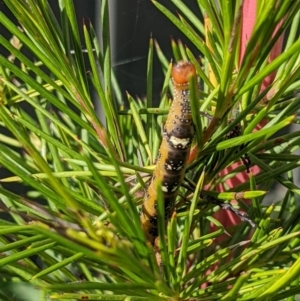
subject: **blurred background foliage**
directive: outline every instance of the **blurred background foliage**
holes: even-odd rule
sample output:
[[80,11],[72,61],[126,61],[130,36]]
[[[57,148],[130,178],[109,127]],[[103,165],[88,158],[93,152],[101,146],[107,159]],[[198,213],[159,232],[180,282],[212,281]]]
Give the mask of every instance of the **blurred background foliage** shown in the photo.
[[[171,39],[172,58],[161,45],[161,39],[154,34],[141,55],[133,55],[132,61],[146,60],[142,75],[131,69],[128,83],[122,80],[113,58],[120,35],[110,36],[110,25],[117,12],[112,10],[108,0],[100,1],[97,32],[87,18],[78,23],[73,1],[58,1],[58,13],[54,13],[48,2],[43,0],[3,0],[18,23],[14,23],[9,14],[0,13],[0,23],[10,33],[9,37],[0,36],[0,42],[6,53],[0,56],[0,122],[1,130],[0,159],[1,167],[7,174],[0,179],[1,211],[5,214],[0,222],[0,264],[1,274],[0,295],[3,300],[76,300],[80,299],[99,300],[296,300],[299,293],[299,188],[292,173],[299,165],[299,130],[273,137],[278,131],[299,123],[299,7],[298,1],[257,1],[256,23],[243,51],[242,38],[242,1],[222,2],[203,0],[194,1],[192,7],[177,0],[148,2],[156,11],[143,21],[137,12],[135,27],[161,13],[169,24],[173,23],[182,33],[182,40]],[[160,145],[162,127],[172,96],[170,76],[172,61],[190,60],[196,66],[199,86],[190,88],[196,135],[184,184],[177,200],[177,213],[173,215],[166,230],[163,221],[163,209],[159,205],[160,254],[163,265],[158,265],[152,247],[146,242],[140,226],[139,211]],[[247,222],[238,221],[227,227],[213,214],[220,209],[210,200],[237,201],[233,208],[245,210],[257,226],[254,230]],[[285,188],[285,194],[269,206],[264,205],[264,197],[275,182]],[[270,54],[280,39],[284,39],[283,47],[275,58],[270,59]],[[244,176],[232,189],[227,183],[228,179],[237,179],[242,171]],[[244,172],[249,166],[240,163],[246,155],[252,162],[249,175]],[[141,76],[147,84],[140,92],[134,88]],[[21,183],[27,191],[12,189],[10,183]],[[166,42],[170,33],[164,27],[160,32]],[[95,108],[99,108],[105,118],[100,119]],[[120,65],[128,63],[121,56]],[[265,86],[265,80],[272,75],[272,79]]]

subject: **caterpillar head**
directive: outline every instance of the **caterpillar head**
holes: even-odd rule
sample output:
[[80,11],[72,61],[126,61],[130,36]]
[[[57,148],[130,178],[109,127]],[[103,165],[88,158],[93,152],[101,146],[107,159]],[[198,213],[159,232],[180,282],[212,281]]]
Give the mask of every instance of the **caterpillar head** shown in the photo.
[[173,66],[172,73],[172,78],[174,83],[178,85],[183,85],[188,83],[191,76],[196,76],[196,71],[194,66],[192,63],[185,61],[179,61],[178,63]]

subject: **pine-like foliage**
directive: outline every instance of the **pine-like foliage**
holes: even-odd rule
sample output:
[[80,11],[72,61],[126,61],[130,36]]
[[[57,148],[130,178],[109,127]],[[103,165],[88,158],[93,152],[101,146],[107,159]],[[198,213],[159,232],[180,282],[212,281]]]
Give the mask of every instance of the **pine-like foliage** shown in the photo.
[[[147,242],[141,228],[139,213],[154,166],[160,144],[162,128],[172,92],[170,76],[172,65],[159,48],[159,41],[150,40],[148,56],[146,101],[129,96],[124,100],[111,67],[108,0],[101,0],[100,22],[103,33],[99,42],[91,24],[83,24],[83,40],[81,40],[72,1],[59,0],[60,15],[57,20],[46,0],[3,0],[20,24],[16,25],[0,11],[0,23],[13,35],[10,41],[0,35],[0,44],[7,50],[8,56],[0,56],[0,130],[0,168],[10,172],[1,178],[0,203],[3,215],[0,221],[0,300],[183,300],[298,300],[300,263],[298,251],[300,246],[299,201],[300,190],[293,176],[293,170],[299,167],[300,132],[295,130],[300,106],[300,41],[299,36],[300,2],[281,0],[257,1],[256,23],[242,56],[242,0],[232,1],[198,0],[199,10],[205,21],[200,21],[188,7],[188,1],[170,0],[176,7],[177,16],[154,0],[153,5],[176,25],[196,48],[197,53],[179,43],[173,43],[174,61],[189,60],[196,66],[199,85],[191,84],[191,105],[196,135],[183,183],[176,201],[176,210],[165,228],[163,203],[158,204],[158,230],[161,238],[155,248]],[[220,209],[219,203],[237,200],[233,207],[220,205],[235,212],[246,211],[256,227],[240,220],[227,227],[213,214]],[[155,51],[166,77],[161,89],[161,101],[158,109],[152,106],[152,64]],[[275,183],[286,189],[283,197],[270,205],[264,204],[264,198]],[[101,104],[106,120],[102,122],[94,110],[91,88]],[[283,49],[275,58],[269,58],[277,43],[284,38]],[[26,194],[10,189],[11,182],[27,188]],[[227,183],[239,179],[242,171],[243,178],[231,188]],[[279,131],[290,126],[287,135]],[[124,109],[122,103],[128,103],[129,109]],[[158,190],[159,202],[163,194]]]

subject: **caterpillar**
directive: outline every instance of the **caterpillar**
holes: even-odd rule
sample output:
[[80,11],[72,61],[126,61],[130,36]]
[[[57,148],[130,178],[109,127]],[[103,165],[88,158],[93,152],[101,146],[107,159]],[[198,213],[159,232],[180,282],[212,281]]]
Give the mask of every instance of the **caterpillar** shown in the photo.
[[172,67],[172,77],[174,93],[174,98],[168,114],[166,122],[164,126],[162,142],[160,147],[155,169],[153,173],[152,179],[148,189],[146,198],[142,205],[140,218],[143,231],[148,241],[154,244],[155,239],[158,235],[157,222],[157,192],[156,188],[159,180],[162,188],[165,212],[165,218],[166,222],[171,216],[174,210],[175,202],[179,187],[184,177],[186,166],[191,144],[195,133],[191,112],[189,96],[189,79],[192,75],[196,78],[195,66],[191,63],[186,61],[180,61]]

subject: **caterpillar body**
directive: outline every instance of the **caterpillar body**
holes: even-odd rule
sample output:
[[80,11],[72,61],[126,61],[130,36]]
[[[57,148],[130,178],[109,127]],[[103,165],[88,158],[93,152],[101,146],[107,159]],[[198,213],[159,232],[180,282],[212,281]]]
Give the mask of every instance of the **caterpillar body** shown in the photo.
[[191,144],[195,133],[191,112],[189,94],[189,78],[192,76],[196,77],[196,73],[194,65],[186,61],[180,61],[172,68],[172,77],[174,93],[174,97],[164,128],[162,142],[160,147],[155,169],[153,173],[152,179],[147,192],[147,196],[142,206],[140,219],[141,219],[142,228],[148,241],[153,244],[155,239],[158,235],[157,222],[157,182],[160,181],[162,188],[165,212],[165,218],[166,222],[171,216],[174,210],[175,202],[179,187],[184,177],[186,166]]

